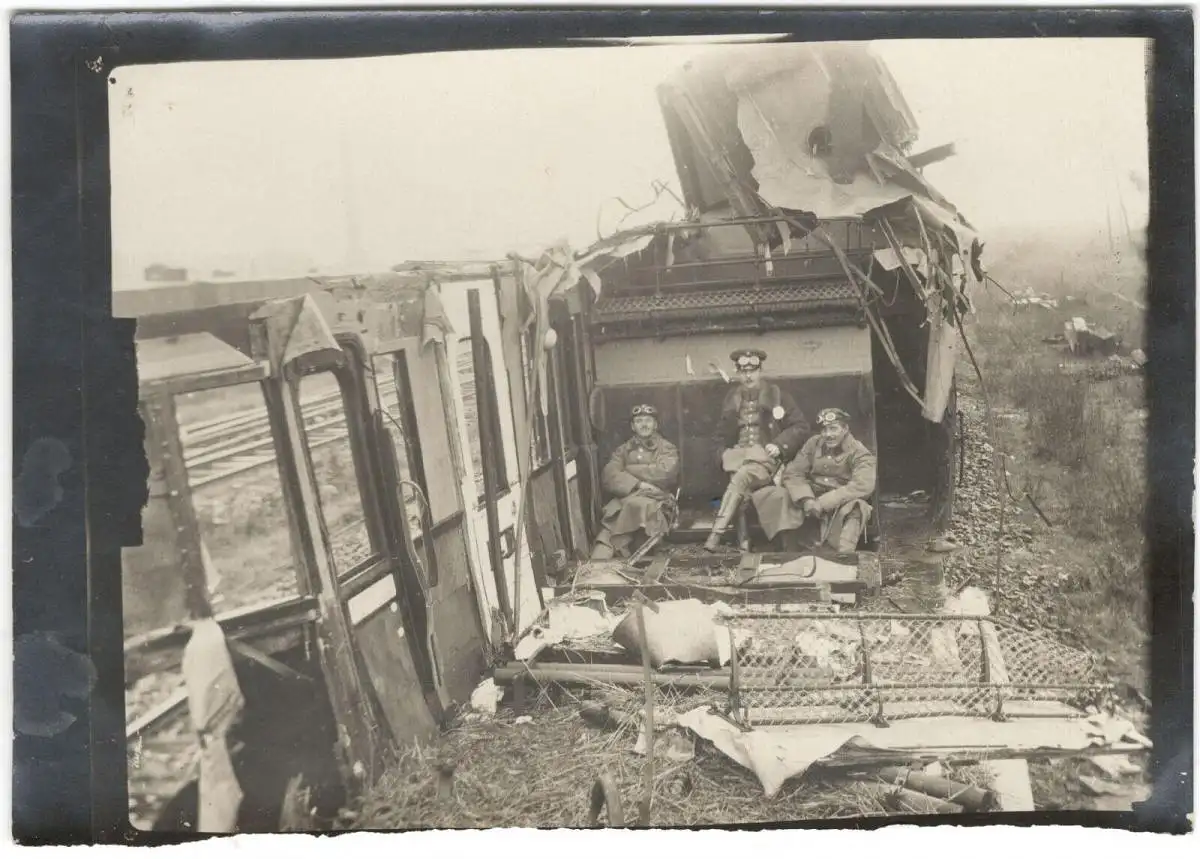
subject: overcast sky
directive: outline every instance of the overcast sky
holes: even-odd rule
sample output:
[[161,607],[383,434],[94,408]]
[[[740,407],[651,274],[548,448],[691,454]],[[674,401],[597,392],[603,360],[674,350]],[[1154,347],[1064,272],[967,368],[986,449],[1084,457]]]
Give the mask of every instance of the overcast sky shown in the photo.
[[[459,53],[359,60],[181,64],[117,69],[110,102],[115,289],[141,286],[143,269],[153,262],[186,268],[198,280],[221,268],[249,277],[380,270],[403,260],[497,258],[512,250],[531,251],[564,235],[580,249],[615,227],[624,210],[614,197],[639,206],[653,200],[652,180],[679,187],[653,89],[701,45]],[[1122,204],[1134,228],[1145,224],[1147,159],[1144,46],[1139,40],[1048,40],[876,42],[916,115],[922,133],[917,149],[955,141],[960,154],[925,173],[984,232],[1014,224],[1069,225],[1105,233],[1109,220],[1123,233]],[[666,197],[638,218],[667,217],[678,207]]]

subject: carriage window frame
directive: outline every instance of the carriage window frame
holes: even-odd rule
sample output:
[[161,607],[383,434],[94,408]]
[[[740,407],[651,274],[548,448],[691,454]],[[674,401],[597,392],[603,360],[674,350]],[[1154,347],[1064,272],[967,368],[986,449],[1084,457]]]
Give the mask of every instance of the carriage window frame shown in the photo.
[[[347,356],[343,352],[337,361],[309,365],[302,361],[297,367],[296,373],[289,387],[289,395],[300,421],[305,457],[305,468],[310,469],[317,497],[318,511],[332,557],[334,578],[342,585],[389,561],[388,539],[384,533],[380,500],[376,495],[364,458],[367,429],[354,419],[354,414],[364,414],[366,409],[356,409],[354,378],[347,364]],[[322,484],[317,475],[301,399],[303,380],[329,373],[336,381],[343,413],[346,417],[348,442],[355,475],[355,485],[362,508],[370,553],[344,570],[338,568],[333,537],[333,529],[326,514],[326,500],[321,491]]]
[[[406,520],[404,527],[408,528],[413,547],[427,562],[425,573],[428,587],[437,587],[439,577],[433,532],[435,527],[429,488],[423,459],[419,425],[411,393],[413,389],[411,371],[406,350],[397,349],[372,356],[372,372],[378,404],[388,419],[386,423],[388,434],[398,430],[408,469],[408,477],[421,491],[425,503],[418,502],[420,530],[413,534],[411,523]],[[380,377],[373,362],[380,358],[390,358],[392,379],[397,394],[396,415],[384,406],[379,386]],[[407,517],[408,509],[404,495],[404,486],[400,484],[395,487],[397,507]]]
[[[220,581],[235,581],[237,577],[229,572],[230,566],[220,552],[210,548],[217,544],[216,532],[223,524],[236,528],[237,515],[222,521],[205,508],[198,500],[199,488],[234,477],[243,472],[234,472],[197,484],[197,473],[188,462],[189,455],[202,454],[180,435],[180,446],[184,457],[182,466],[199,539],[203,546],[205,573],[205,594],[215,612],[220,614],[307,596],[307,584],[301,574],[301,566],[293,551],[290,532],[290,519],[283,466],[271,427],[271,419],[267,395],[262,380],[225,383],[197,390],[185,390],[166,393],[176,414],[174,425],[183,428],[177,417],[184,398],[191,395],[254,390],[257,396],[246,398],[253,401],[253,406],[240,408],[235,414],[261,413],[261,426],[268,430],[261,447],[271,449],[272,459],[244,469],[246,473],[257,471],[270,487],[269,491],[260,494],[260,500],[273,499],[278,502],[280,517],[272,529],[274,537],[282,536],[288,558],[266,571],[267,575],[283,573],[279,578],[286,581],[288,593],[245,601],[224,601],[229,595],[216,593],[209,573],[215,571]],[[263,518],[255,517],[256,524],[261,525]],[[139,415],[143,410],[143,404],[139,401]],[[188,420],[193,425],[200,421]]]

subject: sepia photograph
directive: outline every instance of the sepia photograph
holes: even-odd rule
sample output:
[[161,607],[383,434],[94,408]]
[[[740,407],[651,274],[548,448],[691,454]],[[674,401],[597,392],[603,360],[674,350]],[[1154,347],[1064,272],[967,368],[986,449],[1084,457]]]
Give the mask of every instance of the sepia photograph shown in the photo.
[[429,52],[355,58],[115,64],[107,73],[113,316],[136,321],[137,397],[148,467],[140,544],[123,549],[121,578],[128,811],[131,826],[154,833],[726,826],[1056,811],[1129,811],[1152,795],[1146,377],[1157,357],[1146,327],[1152,43],[1135,37],[821,41],[775,36],[625,40],[623,45]]

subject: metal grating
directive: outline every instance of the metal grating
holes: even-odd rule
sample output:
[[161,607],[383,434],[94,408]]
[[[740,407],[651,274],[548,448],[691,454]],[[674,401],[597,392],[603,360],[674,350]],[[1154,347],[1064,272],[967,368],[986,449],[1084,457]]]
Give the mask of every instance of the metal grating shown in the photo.
[[711,291],[683,291],[676,288],[665,289],[656,294],[603,296],[595,307],[599,322],[605,323],[654,318],[743,315],[767,312],[800,311],[817,306],[842,306],[855,309],[858,305],[858,296],[854,287],[844,280],[715,290]]
[[765,613],[741,613],[726,620],[734,634],[736,662],[731,683],[731,712],[747,724],[807,724],[861,722],[885,723],[899,719],[945,715],[1003,717],[1006,702],[1055,702],[1079,707],[1102,699],[1106,686],[1091,656],[990,618],[969,618],[926,615],[838,615]]

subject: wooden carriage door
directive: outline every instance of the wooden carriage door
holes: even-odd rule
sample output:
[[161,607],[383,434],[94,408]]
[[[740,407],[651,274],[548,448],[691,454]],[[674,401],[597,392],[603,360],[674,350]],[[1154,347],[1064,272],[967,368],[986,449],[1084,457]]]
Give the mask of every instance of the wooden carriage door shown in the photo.
[[534,576],[529,540],[523,537],[517,555],[517,522],[522,487],[516,448],[516,422],[506,370],[497,296],[493,282],[442,283],[440,297],[455,334],[447,339],[448,374],[460,446],[470,464],[462,479],[471,547],[480,575],[476,583],[490,610],[504,615],[510,627],[513,623],[518,570],[521,578],[519,626],[523,628],[534,622],[542,610],[542,598]]
[[341,352],[326,351],[294,361],[294,379],[290,389],[303,471],[315,502],[307,512],[313,531],[313,546],[318,562],[326,564],[338,606],[349,629],[356,671],[367,681],[363,686],[374,710],[383,717],[393,739],[402,745],[431,734],[441,713],[433,682],[431,661],[425,651],[423,606],[413,604],[413,572],[381,486],[382,475],[389,473],[379,451],[374,391],[367,392],[364,349],[341,339]]

